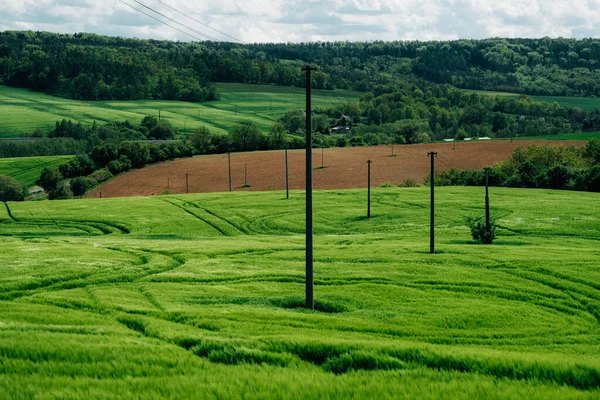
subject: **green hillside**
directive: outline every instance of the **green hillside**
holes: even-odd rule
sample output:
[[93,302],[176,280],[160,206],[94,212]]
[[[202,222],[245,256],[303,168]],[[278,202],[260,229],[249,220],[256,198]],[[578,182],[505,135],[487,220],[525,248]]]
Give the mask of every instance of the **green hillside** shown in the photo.
[[23,186],[28,187],[34,185],[36,181],[45,167],[56,166],[66,162],[71,156],[50,156],[48,157],[33,157],[11,158],[0,158],[0,175],[7,175],[12,177],[19,181]]
[[[51,129],[57,120],[68,119],[90,125],[95,121],[101,122],[129,120],[137,125],[145,115],[159,115],[168,120],[178,129],[185,132],[190,132],[202,125],[206,126],[216,133],[225,133],[236,123],[242,120],[251,120],[264,130],[269,129],[272,124],[287,112],[304,108],[304,90],[300,88],[265,85],[235,84],[219,84],[218,87],[222,95],[219,101],[199,103],[193,103],[173,101],[88,101],[70,100],[21,89],[0,86],[0,137],[16,137],[33,132],[36,128]],[[350,100],[358,100],[360,93],[340,90],[332,91],[314,90],[313,95],[313,107],[329,107]]]
[[492,215],[496,217],[499,237],[491,247],[472,243],[465,219],[483,214],[483,188],[440,187],[437,191],[437,255],[428,254],[428,188],[377,188],[373,190],[373,219],[366,219],[365,190],[315,192],[315,292],[317,312],[302,308],[304,289],[304,193],[293,191],[290,201],[280,192],[166,196],[134,198],[12,203],[0,209],[0,398],[159,398],[342,398],[461,399],[484,398],[570,399],[597,398],[600,394],[600,264],[597,244],[600,222],[597,193],[493,188],[491,192]]
[[[528,96],[535,100],[550,103],[556,102],[564,107],[576,108],[575,107],[588,111],[591,111],[600,108],[600,98],[555,96],[550,96],[531,95]],[[470,92],[489,95],[490,96],[497,96],[511,98],[517,98],[519,95],[515,93],[499,92],[489,91],[467,90]]]

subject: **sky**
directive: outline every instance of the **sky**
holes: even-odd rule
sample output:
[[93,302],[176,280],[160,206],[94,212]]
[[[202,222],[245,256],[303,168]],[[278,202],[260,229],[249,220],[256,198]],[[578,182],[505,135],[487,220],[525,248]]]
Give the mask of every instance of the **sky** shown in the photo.
[[[600,0],[350,0],[216,0],[209,1],[187,0],[0,0],[0,30],[35,30],[65,33],[90,32],[112,36],[161,39],[186,41],[212,39],[233,41],[233,37],[246,43],[267,42],[362,41],[479,39],[493,37],[562,37],[575,38],[600,37]],[[174,29],[135,10],[124,3],[129,4],[179,29]],[[157,10],[172,21],[153,13],[149,8]]]

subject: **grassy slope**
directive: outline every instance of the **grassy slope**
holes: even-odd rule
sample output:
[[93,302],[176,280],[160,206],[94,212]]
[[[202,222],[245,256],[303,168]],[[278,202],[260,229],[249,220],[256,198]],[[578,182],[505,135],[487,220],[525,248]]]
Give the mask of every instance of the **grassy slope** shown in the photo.
[[52,156],[50,157],[34,157],[12,158],[0,158],[0,175],[7,175],[12,177],[19,181],[23,186],[28,187],[34,185],[36,180],[40,177],[41,172],[45,167],[52,166],[57,166],[67,161],[71,156]]
[[[103,122],[129,120],[137,124],[146,115],[158,115],[159,109],[162,117],[171,121],[176,128],[189,132],[202,125],[209,127],[212,131],[224,133],[239,120],[250,119],[263,129],[267,129],[286,112],[304,108],[304,90],[299,88],[262,85],[228,84],[218,84],[223,99],[215,102],[193,103],[170,101],[106,101],[90,102],[65,99],[25,90],[0,86],[0,137],[14,137],[31,132],[37,128],[49,129],[59,120],[65,118],[91,125],[94,120]],[[313,107],[327,107],[349,100],[357,100],[360,93],[345,91],[318,91],[313,91]]]
[[428,188],[378,188],[373,191],[373,219],[364,219],[365,191],[315,192],[315,289],[318,306],[336,313],[314,312],[291,307],[303,301],[303,193],[295,191],[287,202],[280,192],[195,195],[57,202],[9,203],[14,220],[0,207],[0,318],[0,397],[73,396],[92,398],[171,397],[218,397],[341,398],[590,398],[599,396],[600,283],[598,194],[538,190],[492,189],[492,211],[501,226],[498,242],[491,247],[471,243],[464,219],[481,213],[482,189],[447,187],[437,189],[437,255],[428,255]]

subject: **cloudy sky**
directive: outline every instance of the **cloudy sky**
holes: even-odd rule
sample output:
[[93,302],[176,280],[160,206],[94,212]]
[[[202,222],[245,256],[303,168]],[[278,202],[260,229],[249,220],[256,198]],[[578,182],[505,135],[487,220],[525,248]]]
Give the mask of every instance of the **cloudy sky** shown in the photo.
[[[224,33],[246,42],[357,41],[382,40],[446,40],[462,38],[515,37],[600,37],[600,0],[350,0],[214,0],[210,1],[186,0],[0,0],[0,30],[40,30],[65,33],[90,32],[115,36],[180,40],[188,41],[194,39],[131,8],[128,4],[200,39],[207,37],[231,41]],[[153,13],[150,9],[158,11],[173,21]]]

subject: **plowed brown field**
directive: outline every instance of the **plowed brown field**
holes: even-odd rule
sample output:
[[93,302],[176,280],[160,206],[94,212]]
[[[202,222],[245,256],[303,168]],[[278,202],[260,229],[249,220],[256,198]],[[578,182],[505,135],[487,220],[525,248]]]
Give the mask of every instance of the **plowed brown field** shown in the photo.
[[[322,151],[318,149],[313,150],[313,180],[315,189],[334,189],[361,188],[367,186],[367,160],[372,160],[372,187],[388,182],[396,185],[408,178],[422,182],[429,172],[430,162],[427,153],[433,151],[438,152],[436,171],[452,168],[465,169],[478,169],[508,158],[515,148],[537,144],[558,142],[538,141],[487,141],[483,142],[461,142],[453,149],[453,143],[443,143],[394,146],[395,157],[391,157],[391,146],[340,148],[327,148],[323,150],[324,168],[319,168],[322,164]],[[157,195],[168,187],[172,193],[185,193],[185,173],[189,174],[189,193],[229,191],[228,164],[227,153],[189,158],[154,165],[127,173],[97,188],[85,197],[117,197]],[[232,186],[234,191],[250,191],[285,190],[285,160],[283,151],[231,153]],[[305,150],[289,150],[289,177],[290,189],[305,189]],[[564,141],[559,144],[567,145],[584,146],[586,141]],[[247,184],[251,186],[243,189],[245,165],[247,165]]]

